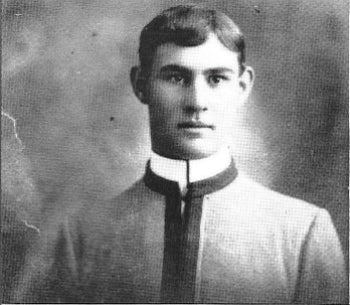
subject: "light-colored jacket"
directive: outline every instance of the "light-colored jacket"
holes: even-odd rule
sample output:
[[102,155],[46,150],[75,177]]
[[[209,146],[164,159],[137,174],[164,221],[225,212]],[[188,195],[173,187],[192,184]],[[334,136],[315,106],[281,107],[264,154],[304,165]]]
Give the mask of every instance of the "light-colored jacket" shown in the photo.
[[[204,196],[200,229],[200,242],[196,269],[195,302],[204,303],[306,303],[347,303],[347,278],[341,249],[337,234],[327,211],[308,203],[272,191],[239,174],[234,181],[222,189]],[[126,302],[161,302],[160,295],[163,263],[165,196],[148,188],[143,179],[139,181],[112,201],[94,206],[80,214],[63,220],[57,244],[53,249],[51,262],[47,268],[50,279],[27,285],[24,301],[111,303]]]

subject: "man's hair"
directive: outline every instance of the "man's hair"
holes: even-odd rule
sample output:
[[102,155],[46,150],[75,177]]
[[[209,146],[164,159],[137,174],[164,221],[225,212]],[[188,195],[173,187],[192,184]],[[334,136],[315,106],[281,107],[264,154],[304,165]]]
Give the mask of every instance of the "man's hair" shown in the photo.
[[158,46],[167,43],[174,43],[179,46],[197,46],[203,44],[207,39],[210,33],[214,33],[222,44],[230,50],[238,53],[238,59],[241,71],[244,71],[245,55],[245,48],[244,37],[237,25],[224,13],[214,10],[195,5],[179,5],[165,10],[158,15],[148,24],[143,28],[140,38],[139,55],[141,67],[143,71],[147,72],[150,68],[152,64],[154,54]]

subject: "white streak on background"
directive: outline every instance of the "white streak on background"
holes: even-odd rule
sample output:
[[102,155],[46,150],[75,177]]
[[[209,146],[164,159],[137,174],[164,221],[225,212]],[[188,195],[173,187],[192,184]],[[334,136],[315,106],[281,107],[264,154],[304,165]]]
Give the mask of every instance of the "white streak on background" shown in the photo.
[[27,227],[31,229],[33,229],[38,232],[39,236],[41,234],[40,229],[35,226],[28,223],[27,220],[23,220],[23,222],[25,225]]
[[17,123],[16,119],[2,109],[1,110],[1,115],[5,116],[6,117],[11,120],[13,124],[15,137],[19,142],[21,146],[21,150],[23,146],[23,144],[21,140],[18,135],[17,130]]

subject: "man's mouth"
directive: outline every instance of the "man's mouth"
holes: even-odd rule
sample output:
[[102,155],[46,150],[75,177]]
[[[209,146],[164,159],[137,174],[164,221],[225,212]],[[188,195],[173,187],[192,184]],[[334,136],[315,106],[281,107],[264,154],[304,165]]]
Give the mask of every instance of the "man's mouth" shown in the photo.
[[183,122],[178,124],[178,128],[185,129],[191,128],[196,128],[201,129],[201,128],[205,129],[206,128],[214,130],[215,128],[215,126],[214,125],[206,124],[202,122],[194,122],[190,121],[192,122]]

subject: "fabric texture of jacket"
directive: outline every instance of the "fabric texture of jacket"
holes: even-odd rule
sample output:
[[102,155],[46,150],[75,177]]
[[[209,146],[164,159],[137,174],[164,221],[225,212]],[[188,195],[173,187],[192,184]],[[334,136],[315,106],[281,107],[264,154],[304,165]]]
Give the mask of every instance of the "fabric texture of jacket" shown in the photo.
[[[176,183],[159,178],[148,169],[145,176],[115,199],[103,204],[96,204],[79,215],[67,217],[62,221],[56,245],[46,257],[46,265],[39,281],[39,276],[30,275],[18,292],[22,301],[28,302],[115,303],[141,302],[256,303],[347,303],[347,284],[343,256],[337,234],[327,211],[308,203],[277,193],[262,186],[232,168],[221,174],[213,180],[201,181],[189,189],[191,199],[181,198]],[[192,210],[200,206],[199,216],[188,216],[186,239],[180,241],[171,237],[177,225],[171,218],[171,205],[177,201],[192,202]],[[43,257],[37,260],[42,263]]]

